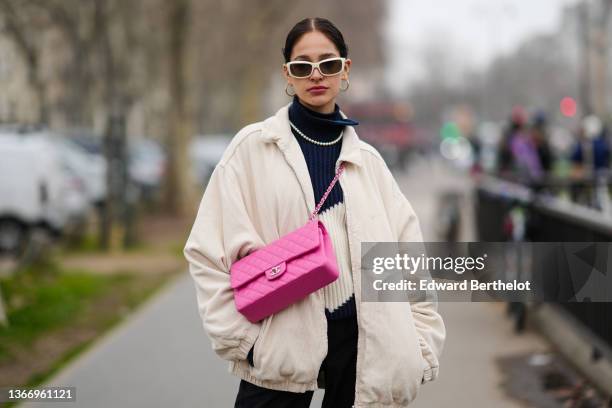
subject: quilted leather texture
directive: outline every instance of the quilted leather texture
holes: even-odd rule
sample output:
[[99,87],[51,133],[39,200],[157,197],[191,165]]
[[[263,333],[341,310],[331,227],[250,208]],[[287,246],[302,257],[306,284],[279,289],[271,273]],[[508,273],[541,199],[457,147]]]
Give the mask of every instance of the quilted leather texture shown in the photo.
[[[258,321],[269,315],[277,312],[337,279],[339,272],[330,238],[323,224],[315,219],[296,230],[236,261],[230,268],[230,277],[237,309],[253,322]],[[286,270],[277,278],[269,279],[264,272],[281,263],[286,262]]]
[[286,261],[293,259],[315,249],[319,244],[319,237],[317,220],[311,220],[303,226],[283,236],[277,240],[251,253],[232,264],[230,276],[231,286],[234,289],[248,282],[262,274],[267,270]]

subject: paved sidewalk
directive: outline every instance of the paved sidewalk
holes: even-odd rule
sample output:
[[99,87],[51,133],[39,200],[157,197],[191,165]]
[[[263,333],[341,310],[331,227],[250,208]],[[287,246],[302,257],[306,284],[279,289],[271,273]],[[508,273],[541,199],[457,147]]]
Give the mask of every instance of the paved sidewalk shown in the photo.
[[[530,332],[518,337],[513,333],[511,321],[505,319],[505,305],[501,303],[461,303],[441,302],[438,308],[444,319],[447,330],[447,337],[440,365],[440,372],[437,380],[423,385],[413,406],[418,407],[444,407],[497,408],[524,407],[524,405],[509,399],[503,394],[499,385],[503,378],[495,363],[496,358],[528,351],[546,350],[547,346],[542,339]],[[471,188],[471,181],[461,173],[443,165],[440,161],[419,160],[407,173],[398,177],[398,181],[404,193],[411,203],[419,218],[425,241],[438,241],[435,231],[437,214],[438,196],[443,191],[463,192],[461,215],[462,230],[459,237],[461,241],[475,241],[473,205],[468,194]]]
[[[123,324],[111,332],[53,379],[48,385],[77,386],[77,402],[66,404],[53,403],[54,407],[82,407],[86,408],[131,407],[200,407],[213,408],[232,407],[239,380],[227,373],[227,364],[216,357],[204,332],[196,309],[195,292],[190,277],[185,273]],[[523,406],[505,397],[498,386],[502,378],[494,363],[497,357],[521,351],[541,350],[546,346],[534,335],[515,336],[511,331],[511,323],[504,318],[503,305],[482,303],[441,303],[440,308],[447,327],[448,335],[438,380],[422,387],[414,407],[518,407]],[[453,172],[437,164],[433,165],[421,160],[406,174],[397,178],[420,218],[426,240],[434,240],[436,194],[449,186],[466,188],[470,184]],[[320,407],[322,392],[316,392],[312,407]],[[28,404],[21,407],[47,407],[49,404]],[[469,218],[470,212],[467,204],[462,212]],[[461,239],[469,239],[469,231]]]
[[[49,382],[48,386],[76,386],[76,403],[52,403],[53,407],[82,408],[123,408],[154,407],[193,408],[231,407],[239,380],[227,373],[227,364],[216,357],[204,332],[197,311],[194,286],[191,279],[186,272],[123,324],[111,332]],[[49,408],[49,403],[33,403],[19,406],[25,408]]]

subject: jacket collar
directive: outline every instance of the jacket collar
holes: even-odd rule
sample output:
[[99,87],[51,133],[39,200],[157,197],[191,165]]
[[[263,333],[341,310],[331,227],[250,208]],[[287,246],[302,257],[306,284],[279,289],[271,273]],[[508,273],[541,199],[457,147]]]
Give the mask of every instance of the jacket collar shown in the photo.
[[[291,102],[277,111],[275,115],[267,119],[263,122],[262,133],[262,138],[267,142],[276,143],[282,151],[294,150],[291,145],[299,146],[290,128],[288,110]],[[342,145],[338,161],[352,163],[358,166],[362,166],[362,155],[360,145],[360,140],[353,126],[345,126],[344,131]],[[343,118],[348,118],[341,110],[340,112]]]

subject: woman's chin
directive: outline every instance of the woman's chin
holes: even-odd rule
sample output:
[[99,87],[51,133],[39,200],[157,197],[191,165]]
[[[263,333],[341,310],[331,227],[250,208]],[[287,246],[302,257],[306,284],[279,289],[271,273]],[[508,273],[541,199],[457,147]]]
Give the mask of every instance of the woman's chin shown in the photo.
[[332,100],[328,95],[307,95],[301,99],[304,103],[315,109],[315,110],[323,108],[328,105],[329,105]]

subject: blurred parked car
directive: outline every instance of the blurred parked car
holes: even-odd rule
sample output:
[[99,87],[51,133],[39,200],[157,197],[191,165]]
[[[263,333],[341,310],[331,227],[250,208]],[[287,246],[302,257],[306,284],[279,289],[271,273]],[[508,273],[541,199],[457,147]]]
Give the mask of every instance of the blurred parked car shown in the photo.
[[89,211],[89,200],[83,180],[63,157],[61,144],[47,137],[40,135],[1,134],[0,139],[0,212],[0,253],[18,255],[25,247],[29,236],[35,228],[43,229],[51,235],[57,235],[68,231],[75,226],[81,224]]
[[80,178],[82,182],[89,202],[94,205],[100,205],[106,196],[106,161],[102,155],[87,151],[70,139],[61,135],[45,131],[31,134],[29,135],[43,138],[54,145],[64,166],[73,174]]
[[231,135],[221,134],[213,134],[211,135],[201,135],[195,136],[192,140],[189,151],[192,164],[193,178],[199,186],[205,187],[215,167],[220,160],[225,150],[232,139]]
[[[130,179],[141,191],[145,197],[149,196],[160,188],[162,183],[166,168],[166,155],[164,150],[160,143],[152,139],[142,137],[129,141],[127,149],[128,159],[128,174]],[[104,156],[104,142],[102,137],[86,131],[80,130],[81,131],[71,133],[70,140],[88,153],[99,157],[106,163]]]
[[161,187],[162,181],[166,167],[166,155],[161,145],[152,139],[142,138],[129,143],[128,148],[128,154],[129,160],[128,173],[131,180],[141,189],[145,196],[152,194]]

